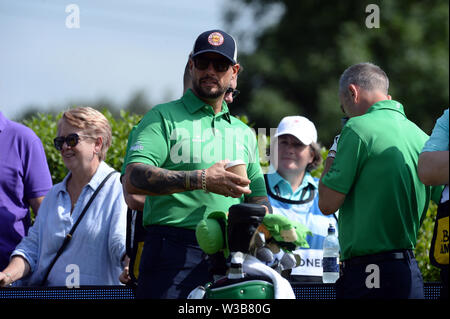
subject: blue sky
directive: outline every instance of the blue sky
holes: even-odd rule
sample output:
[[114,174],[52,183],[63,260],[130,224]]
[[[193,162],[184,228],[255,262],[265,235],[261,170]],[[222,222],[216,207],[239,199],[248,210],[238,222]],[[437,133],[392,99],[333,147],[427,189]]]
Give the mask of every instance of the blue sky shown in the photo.
[[[43,112],[49,106],[65,108],[69,101],[94,101],[104,97],[119,105],[126,102],[134,91],[143,89],[151,101],[156,103],[179,96],[182,91],[182,77],[187,57],[198,34],[206,30],[224,27],[222,14],[226,0],[108,0],[0,0],[0,110],[11,119],[19,115],[30,105],[40,106]],[[66,28],[66,18],[71,14],[64,11],[69,4],[76,4],[80,11],[80,28]]]

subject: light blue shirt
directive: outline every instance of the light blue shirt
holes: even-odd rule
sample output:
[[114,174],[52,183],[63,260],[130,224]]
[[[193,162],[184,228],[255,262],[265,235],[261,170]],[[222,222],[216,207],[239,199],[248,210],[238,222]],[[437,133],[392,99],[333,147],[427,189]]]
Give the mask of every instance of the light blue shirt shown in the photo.
[[[315,276],[322,276],[323,241],[327,234],[328,228],[331,223],[334,226],[338,235],[337,221],[334,215],[326,216],[322,214],[318,206],[318,179],[313,177],[306,171],[302,183],[297,190],[293,191],[289,183],[276,172],[272,171],[266,175],[267,179],[268,197],[272,207],[274,214],[279,214],[284,216],[291,220],[296,221],[304,225],[312,232],[313,236],[308,235],[306,239],[309,245],[309,249],[302,248],[295,251],[303,258],[300,265],[292,270],[292,275]],[[302,195],[304,189],[309,189]],[[281,258],[282,254],[276,257]]]
[[[126,227],[126,220],[127,206],[124,200],[120,178],[120,174],[113,174],[97,195],[74,233],[71,241],[57,261],[49,275],[47,282],[47,286],[70,286],[78,284],[85,285],[120,285],[118,278],[122,271],[121,260],[125,253]],[[13,251],[12,256],[17,255],[23,256],[31,266],[31,274],[17,284],[33,286],[40,285],[46,271],[61,245],[95,190],[106,176],[114,169],[102,161],[90,182],[83,189],[71,214],[71,201],[66,185],[70,172],[62,182],[56,185],[48,192],[41,205],[34,224],[30,229],[28,234]]]
[[444,112],[442,116],[437,120],[434,128],[430,137],[421,152],[441,151],[445,151],[449,150],[449,109],[447,108]]
[[267,174],[268,182],[271,191],[275,194],[286,199],[293,200],[302,200],[309,197],[310,193],[308,189],[302,197],[303,190],[310,184],[316,188],[317,188],[317,183],[314,179],[309,172],[305,172],[303,180],[301,184],[294,192],[292,189],[290,183],[281,176],[276,172],[272,172],[274,173]]
[[[430,137],[425,144],[421,152],[445,151],[449,151],[449,109],[447,108],[444,112],[442,116],[437,120]],[[450,186],[446,185],[443,191],[441,198],[441,202],[446,202],[449,198],[449,187]]]

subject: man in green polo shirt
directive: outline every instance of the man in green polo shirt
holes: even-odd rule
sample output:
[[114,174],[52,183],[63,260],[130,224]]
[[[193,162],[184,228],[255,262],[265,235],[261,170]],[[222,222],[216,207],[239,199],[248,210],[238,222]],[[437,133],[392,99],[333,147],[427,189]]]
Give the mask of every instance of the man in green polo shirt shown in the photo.
[[319,186],[319,207],[324,214],[330,214],[339,209],[339,237],[343,273],[336,286],[338,298],[423,298],[423,280],[412,251],[415,247],[417,235],[422,221],[426,214],[431,194],[431,188],[421,183],[417,173],[418,156],[428,136],[405,116],[403,106],[388,95],[388,79],[384,71],[369,62],[350,66],[341,76],[339,92],[341,107],[345,113],[350,118],[342,130],[337,145],[331,148]]
[[[228,211],[229,206],[243,202],[263,204],[270,209],[266,193],[264,180],[259,163],[256,136],[250,128],[230,114],[227,104],[223,100],[231,81],[236,78],[239,68],[236,58],[236,47],[234,39],[223,31],[213,30],[202,33],[196,40],[189,65],[193,86],[178,100],[156,106],[147,113],[134,131],[128,150],[125,173],[122,181],[127,193],[147,195],[144,210],[144,224],[147,228],[147,236],[141,260],[137,294],[137,298],[185,298],[197,285],[203,285],[212,279],[208,271],[208,265],[196,241],[194,230],[199,221],[207,214],[213,211]],[[247,165],[247,178],[225,171],[226,162],[238,159],[243,160]]]

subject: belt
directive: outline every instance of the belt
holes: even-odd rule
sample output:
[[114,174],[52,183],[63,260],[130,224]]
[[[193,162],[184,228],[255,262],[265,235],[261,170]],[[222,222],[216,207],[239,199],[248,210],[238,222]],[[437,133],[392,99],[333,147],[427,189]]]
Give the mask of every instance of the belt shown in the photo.
[[394,260],[415,259],[414,254],[412,250],[399,250],[397,251],[393,251],[374,254],[370,255],[360,256],[354,257],[344,261],[342,261],[342,267],[344,268],[355,265],[364,264],[369,264],[381,262],[390,260]]
[[156,234],[163,237],[188,244],[198,245],[195,233],[195,230],[187,229],[178,227],[159,225],[150,225],[145,227],[147,231],[147,234],[150,238]]

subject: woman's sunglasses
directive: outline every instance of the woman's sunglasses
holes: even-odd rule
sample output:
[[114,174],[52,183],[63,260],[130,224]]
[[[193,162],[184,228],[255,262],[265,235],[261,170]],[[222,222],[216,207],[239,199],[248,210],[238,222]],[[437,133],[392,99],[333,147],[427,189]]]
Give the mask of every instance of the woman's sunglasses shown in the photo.
[[80,136],[87,137],[91,137],[89,136],[83,135],[79,135],[75,133],[73,133],[66,136],[59,136],[55,138],[53,140],[55,148],[60,151],[61,151],[64,143],[68,144],[67,145],[67,146],[74,147],[77,145],[80,140]]
[[209,66],[211,62],[213,66],[216,72],[224,72],[228,70],[231,64],[227,59],[210,59],[199,57],[197,57],[193,59],[195,67],[200,70],[206,70]]

